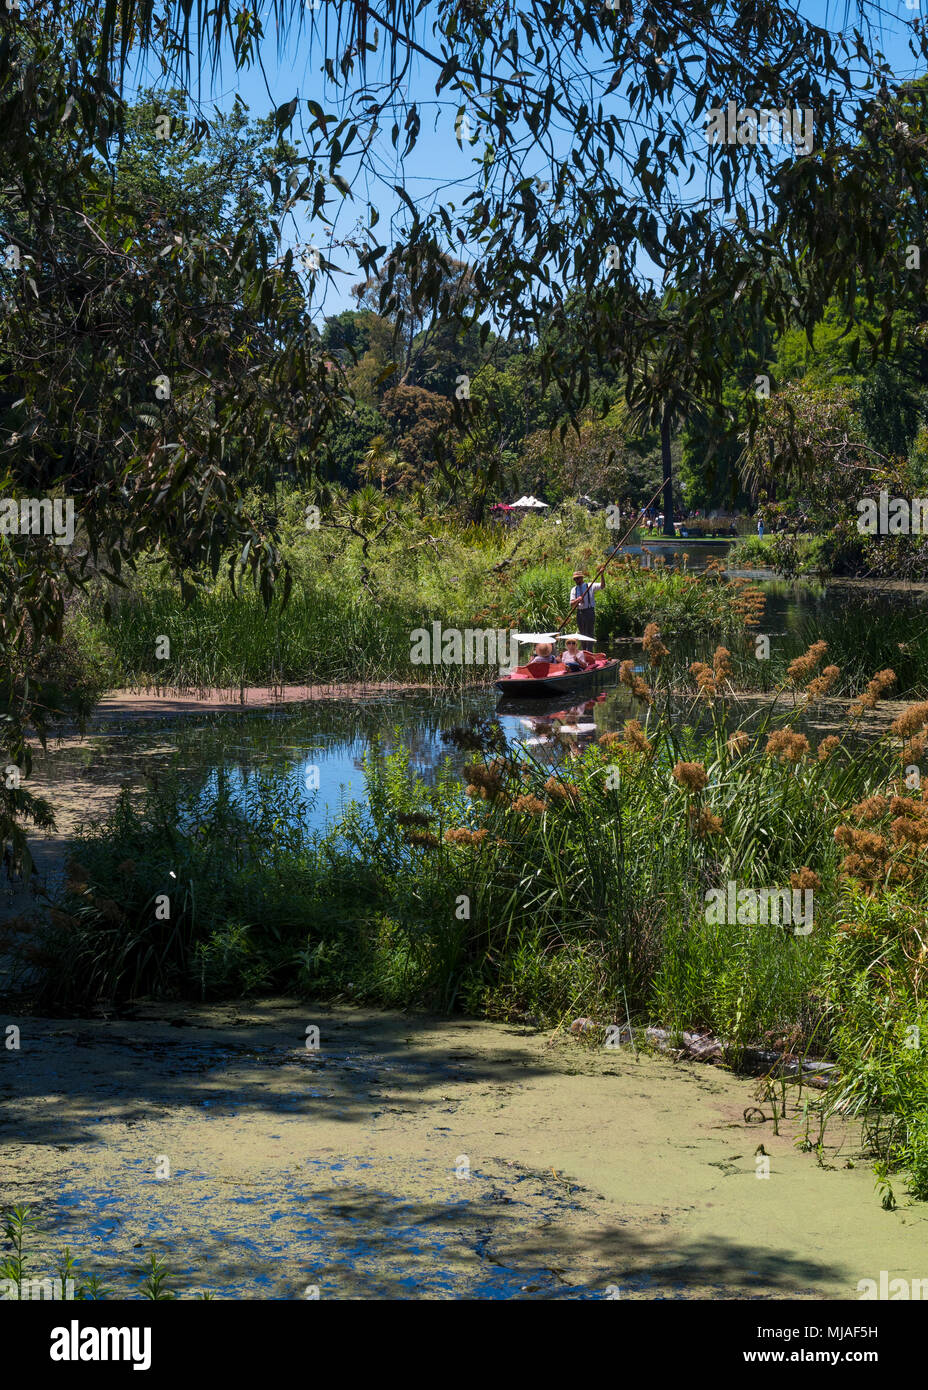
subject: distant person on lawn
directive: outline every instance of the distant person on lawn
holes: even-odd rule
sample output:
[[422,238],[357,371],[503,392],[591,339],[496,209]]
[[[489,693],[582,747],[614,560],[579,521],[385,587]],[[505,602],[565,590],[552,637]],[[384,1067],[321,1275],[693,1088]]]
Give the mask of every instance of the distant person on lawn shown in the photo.
[[584,573],[578,569],[573,576],[575,583],[570,594],[571,609],[576,610],[578,629],[584,636],[595,639],[595,593],[606,585],[604,578],[594,584],[584,583]]

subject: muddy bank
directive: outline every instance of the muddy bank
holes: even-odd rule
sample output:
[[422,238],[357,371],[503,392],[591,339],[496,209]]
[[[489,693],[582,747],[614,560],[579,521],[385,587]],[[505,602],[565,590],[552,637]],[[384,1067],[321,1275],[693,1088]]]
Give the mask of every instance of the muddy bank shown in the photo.
[[349,682],[343,685],[315,684],[237,687],[232,689],[179,690],[169,689],[117,690],[104,695],[95,707],[90,721],[94,724],[129,718],[144,719],[212,712],[225,712],[249,708],[258,710],[293,704],[330,700],[349,700],[362,701],[388,695],[396,698],[428,692],[430,685],[387,681],[383,682]]
[[[591,1048],[582,1042],[503,1025],[261,1001],[228,1008],[140,1008],[131,1020],[19,1020],[21,1050],[4,1052],[5,1201],[31,1204],[50,1230],[34,1241],[34,1269],[53,1271],[55,1253],[68,1244],[81,1268],[99,1273],[115,1291],[134,1285],[144,1256],[162,1253],[181,1292],[209,1289],[220,1297],[301,1299],[315,1285],[322,1297],[603,1297],[611,1284],[626,1298],[857,1298],[857,1281],[886,1269],[901,1277],[923,1277],[928,1210],[914,1206],[883,1212],[868,1167],[856,1165],[851,1133],[829,1135],[823,1168],[793,1145],[801,1123],[745,1123],[756,1085],[714,1068]],[[754,1153],[764,1143],[771,1176],[758,1180]],[[319,1052],[305,1049],[307,1025],[319,1027]]]

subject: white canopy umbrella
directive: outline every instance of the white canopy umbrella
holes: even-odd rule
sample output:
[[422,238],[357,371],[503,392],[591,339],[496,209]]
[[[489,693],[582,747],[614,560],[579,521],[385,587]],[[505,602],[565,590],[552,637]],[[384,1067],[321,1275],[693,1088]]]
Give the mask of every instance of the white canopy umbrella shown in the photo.
[[546,633],[513,633],[512,636],[517,642],[524,643],[553,643],[557,636],[552,632]]
[[564,642],[571,640],[575,640],[581,642],[590,642],[595,643],[596,639],[587,635],[577,632],[573,633],[559,634],[558,640]]
[[534,496],[528,495],[521,498],[511,505],[516,508],[549,509],[548,505],[535,498]]

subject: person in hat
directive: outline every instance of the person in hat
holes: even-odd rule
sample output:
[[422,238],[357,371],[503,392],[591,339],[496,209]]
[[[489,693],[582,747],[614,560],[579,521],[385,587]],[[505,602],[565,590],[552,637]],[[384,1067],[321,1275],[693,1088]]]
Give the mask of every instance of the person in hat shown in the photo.
[[605,587],[604,575],[599,582],[592,584],[584,583],[585,576],[582,570],[574,571],[573,578],[575,582],[570,594],[571,609],[576,610],[578,629],[584,636],[595,638],[595,592]]
[[561,661],[567,666],[568,670],[581,671],[585,669],[587,663],[585,654],[576,639],[571,638],[565,640]]

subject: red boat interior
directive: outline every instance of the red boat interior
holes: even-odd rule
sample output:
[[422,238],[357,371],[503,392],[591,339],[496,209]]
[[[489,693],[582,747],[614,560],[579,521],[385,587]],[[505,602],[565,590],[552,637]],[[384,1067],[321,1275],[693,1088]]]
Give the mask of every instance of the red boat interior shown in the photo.
[[[530,663],[515,669],[506,679],[513,681],[528,681],[578,673],[561,662],[550,663],[534,658]],[[610,658],[604,653],[587,653],[587,663],[583,671],[596,670],[610,663]]]

